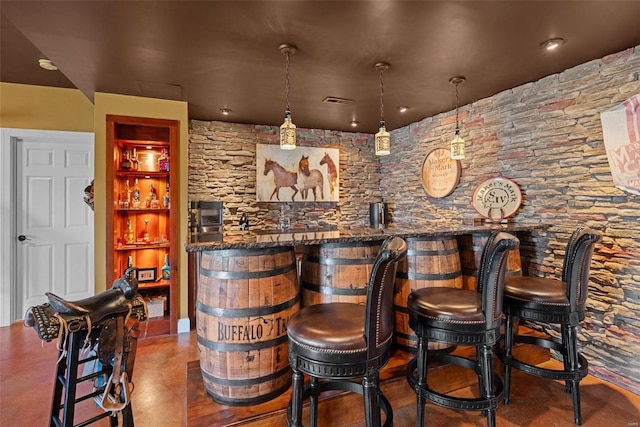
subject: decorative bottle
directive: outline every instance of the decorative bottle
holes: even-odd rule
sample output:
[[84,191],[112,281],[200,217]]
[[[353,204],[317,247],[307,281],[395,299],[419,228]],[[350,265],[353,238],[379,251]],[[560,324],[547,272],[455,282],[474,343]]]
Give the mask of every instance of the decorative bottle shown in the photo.
[[139,162],[138,163],[136,148],[133,148],[133,153],[131,159],[131,169],[134,170],[138,170]]
[[127,231],[125,232],[124,239],[126,244],[130,244],[134,243],[135,238],[133,230],[132,231],[131,219],[127,219]]
[[170,198],[169,187],[169,183],[167,183],[166,187],[166,191],[163,197],[163,207],[166,208],[170,208]]
[[134,186],[132,192],[132,194],[131,207],[136,209],[141,207],[140,204],[140,187],[139,189],[138,179],[136,178],[134,182]]
[[159,166],[159,170],[162,171],[169,171],[169,163],[170,165],[168,151],[166,148],[162,148],[161,154],[158,160]]
[[163,280],[170,280],[171,276],[171,268],[169,264],[169,255],[165,254],[164,260],[164,264],[161,268],[161,276]]
[[127,149],[125,148],[123,151],[122,155],[122,159],[120,165],[120,169],[124,170],[128,170],[131,169],[131,163]]
[[145,201],[145,205],[148,209],[152,207],[152,202],[158,198],[157,195],[157,191],[154,186],[152,182],[150,182],[149,185],[149,192]]
[[122,207],[125,209],[129,209],[131,205],[131,201],[132,191],[131,189],[128,178],[125,182],[124,200],[123,205]]

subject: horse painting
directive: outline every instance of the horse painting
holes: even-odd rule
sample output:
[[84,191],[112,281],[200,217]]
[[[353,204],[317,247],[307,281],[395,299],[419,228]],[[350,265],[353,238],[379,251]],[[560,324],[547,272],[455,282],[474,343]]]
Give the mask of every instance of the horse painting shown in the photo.
[[298,178],[297,172],[290,172],[276,162],[270,159],[265,159],[264,172],[265,177],[270,171],[273,172],[275,188],[271,194],[269,200],[272,200],[274,194],[279,202],[279,188],[286,187],[292,188],[294,192],[291,198],[293,202],[295,196],[299,191],[296,185]]
[[333,194],[335,187],[337,183],[337,179],[338,173],[335,164],[329,154],[326,151],[324,155],[320,161],[320,165],[327,165],[327,176],[329,184],[330,193]]
[[314,201],[317,201],[316,188],[319,188],[320,194],[320,200],[324,200],[323,185],[324,178],[321,172],[317,169],[309,170],[309,156],[304,156],[303,154],[298,166],[298,183],[303,200],[307,199],[309,189],[313,190]]

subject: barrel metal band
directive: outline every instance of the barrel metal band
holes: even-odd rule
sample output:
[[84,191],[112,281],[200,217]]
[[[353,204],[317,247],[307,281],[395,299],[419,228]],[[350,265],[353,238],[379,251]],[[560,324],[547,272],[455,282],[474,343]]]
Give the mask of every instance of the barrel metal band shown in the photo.
[[462,274],[460,270],[448,273],[429,274],[417,273],[397,272],[396,275],[397,278],[407,279],[414,280],[439,280],[454,279],[460,277]]
[[296,269],[296,264],[292,263],[283,267],[269,270],[255,271],[240,271],[234,272],[220,271],[216,271],[200,268],[200,274],[207,277],[217,279],[250,279],[270,277],[279,275]]
[[227,258],[230,257],[241,257],[265,255],[270,255],[287,252],[292,252],[294,247],[288,246],[283,246],[281,247],[262,248],[248,249],[233,249],[210,251],[205,252],[210,256]]
[[405,305],[405,307],[399,306],[395,304],[393,306],[394,311],[397,312],[404,313],[408,313],[408,309]]
[[222,308],[209,306],[199,301],[196,304],[196,311],[212,316],[224,318],[247,317],[252,317],[269,315],[278,313],[284,310],[292,307],[298,304],[299,300],[299,296],[297,295],[293,298],[276,305],[266,306],[261,306],[245,308]]
[[205,371],[201,370],[204,377],[210,381],[216,384],[227,386],[248,386],[265,383],[266,382],[277,379],[282,376],[289,374],[290,370],[290,366],[286,366],[286,367],[270,374],[263,376],[247,379],[228,379],[224,378],[216,377]]
[[234,352],[247,352],[269,348],[289,342],[288,341],[288,336],[285,334],[275,339],[242,344],[211,341],[197,334],[197,342],[207,348],[215,351]]
[[302,285],[304,289],[316,292],[325,295],[347,295],[351,296],[358,295],[367,295],[367,288],[340,288],[327,286],[323,286],[302,281]]
[[427,250],[407,249],[407,255],[412,256],[425,256],[448,255],[457,254],[460,252],[456,246],[455,248],[441,249]]
[[307,261],[313,263],[324,265],[358,265],[373,264],[375,261],[375,257],[371,258],[341,258],[321,257],[310,255],[305,254],[303,257],[303,261]]
[[382,240],[373,240],[371,241],[365,241],[345,242],[329,243],[325,243],[318,245],[322,248],[339,248],[362,247],[367,247],[378,246],[382,244]]

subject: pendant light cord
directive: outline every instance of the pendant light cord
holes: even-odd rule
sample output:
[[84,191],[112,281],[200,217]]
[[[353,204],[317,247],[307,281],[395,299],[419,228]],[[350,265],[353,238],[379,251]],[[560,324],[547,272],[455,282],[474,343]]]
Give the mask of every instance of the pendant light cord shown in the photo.
[[380,69],[380,118],[381,126],[385,125],[384,124],[384,88],[383,71],[384,70]]
[[291,112],[290,109],[290,98],[289,100],[290,92],[290,80],[289,73],[290,57],[290,53],[288,50],[285,54],[286,58],[286,111],[284,115],[289,116]]
[[458,104],[459,106],[458,89],[458,83],[455,84],[456,102],[456,125],[455,134],[458,135],[459,135],[459,111]]

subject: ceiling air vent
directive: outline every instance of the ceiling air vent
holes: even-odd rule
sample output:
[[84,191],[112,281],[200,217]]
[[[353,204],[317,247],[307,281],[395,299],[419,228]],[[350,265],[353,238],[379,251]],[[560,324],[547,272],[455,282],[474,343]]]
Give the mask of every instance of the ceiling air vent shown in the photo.
[[337,97],[328,96],[322,100],[323,103],[334,104],[341,104],[345,105],[347,104],[351,104],[356,101],[352,99],[341,98]]

